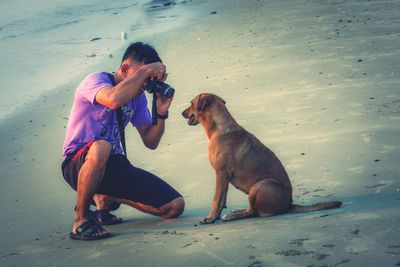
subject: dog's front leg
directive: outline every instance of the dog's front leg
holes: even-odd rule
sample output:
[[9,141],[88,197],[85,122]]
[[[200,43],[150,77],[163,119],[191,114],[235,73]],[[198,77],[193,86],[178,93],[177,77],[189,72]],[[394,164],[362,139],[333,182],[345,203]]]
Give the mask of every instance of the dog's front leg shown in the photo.
[[220,172],[217,171],[216,176],[216,188],[214,197],[209,215],[200,222],[200,223],[205,224],[213,223],[218,219],[220,218],[220,215],[222,211],[226,206],[226,201],[229,184],[229,178],[224,175]]

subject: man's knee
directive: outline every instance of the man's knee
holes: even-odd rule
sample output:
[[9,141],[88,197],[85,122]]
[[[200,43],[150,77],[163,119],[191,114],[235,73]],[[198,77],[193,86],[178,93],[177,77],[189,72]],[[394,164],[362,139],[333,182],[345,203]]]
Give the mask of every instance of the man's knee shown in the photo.
[[170,219],[175,218],[179,216],[183,213],[185,205],[185,201],[184,201],[183,197],[178,197],[170,202],[166,211],[162,216],[162,217],[166,219]]
[[111,145],[108,141],[102,140],[98,140],[93,143],[90,147],[90,148],[86,157],[86,160],[89,160],[93,161],[96,165],[105,165],[109,157],[111,150]]

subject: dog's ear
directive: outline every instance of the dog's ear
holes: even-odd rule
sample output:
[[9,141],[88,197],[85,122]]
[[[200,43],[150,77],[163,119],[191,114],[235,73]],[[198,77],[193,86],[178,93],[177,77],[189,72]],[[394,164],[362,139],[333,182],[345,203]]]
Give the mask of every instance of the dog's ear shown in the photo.
[[197,112],[201,112],[205,110],[205,108],[207,108],[211,103],[211,101],[209,97],[201,95],[199,95],[199,99],[197,103]]

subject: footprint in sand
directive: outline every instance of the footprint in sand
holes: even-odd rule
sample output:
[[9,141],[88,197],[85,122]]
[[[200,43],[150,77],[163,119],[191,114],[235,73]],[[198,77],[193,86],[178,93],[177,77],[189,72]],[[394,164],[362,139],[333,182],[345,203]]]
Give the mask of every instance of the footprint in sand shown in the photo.
[[358,166],[354,167],[347,169],[351,172],[358,174],[364,173],[364,167],[362,166]]
[[364,187],[370,189],[375,189],[375,194],[379,193],[386,187],[390,186],[394,184],[394,181],[390,180],[386,181],[387,180],[381,180],[378,184],[367,186]]
[[383,154],[385,154],[397,148],[396,146],[386,145],[384,145],[383,148],[384,149],[380,152]]
[[361,136],[364,142],[366,143],[370,143],[371,139],[371,137],[375,135],[375,132],[370,132],[372,133],[367,133],[361,134]]
[[46,253],[54,250],[56,248],[40,246],[32,245],[25,245],[27,246],[23,246],[17,249],[17,253],[21,255],[28,255]]
[[352,108],[359,108],[363,107],[363,104],[359,103],[351,102],[353,103],[349,103],[348,106]]
[[90,254],[86,256],[86,259],[90,259],[89,260],[98,258],[102,256],[103,254],[100,252],[90,252]]

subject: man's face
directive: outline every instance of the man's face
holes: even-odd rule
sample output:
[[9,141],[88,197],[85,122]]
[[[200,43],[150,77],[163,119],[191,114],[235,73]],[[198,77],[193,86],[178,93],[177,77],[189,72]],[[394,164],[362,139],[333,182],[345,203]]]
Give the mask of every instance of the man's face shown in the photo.
[[[124,62],[121,67],[122,73],[123,78],[126,79],[131,77],[144,65],[146,65],[142,62],[139,62],[129,59],[125,61]],[[144,91],[147,85],[147,80],[146,80],[141,89]]]
[[134,75],[144,64],[143,62],[138,62],[129,59],[124,62],[122,67],[122,71],[124,78],[125,79],[130,77]]

